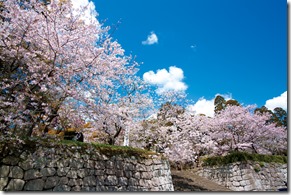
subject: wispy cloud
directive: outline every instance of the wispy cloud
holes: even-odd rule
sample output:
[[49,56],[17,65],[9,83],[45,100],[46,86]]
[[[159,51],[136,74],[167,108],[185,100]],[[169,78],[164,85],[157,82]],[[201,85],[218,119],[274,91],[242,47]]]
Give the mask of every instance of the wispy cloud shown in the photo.
[[218,95],[222,96],[226,100],[232,99],[231,95],[229,94],[223,94],[225,95],[220,94],[216,94],[214,98],[209,100],[208,100],[203,97],[199,98],[199,99],[195,104],[187,106],[187,110],[195,114],[195,115],[200,114],[205,114],[207,116],[213,117],[214,115],[214,101],[216,96]]
[[194,45],[191,45],[190,48],[192,49],[194,49],[198,46]]
[[197,46],[198,45],[194,44],[190,46],[191,50],[194,52],[196,52],[197,48]]
[[186,84],[182,81],[184,78],[184,74],[182,69],[174,66],[170,66],[168,71],[165,69],[159,69],[155,74],[153,71],[149,71],[143,74],[143,78],[145,82],[150,83],[148,84],[156,85],[158,88],[156,92],[159,94],[161,94],[165,92],[173,90],[174,91],[184,91],[188,88]]
[[285,91],[285,92],[280,95],[281,96],[275,97],[266,101],[265,106],[266,107],[270,110],[272,110],[277,107],[280,107],[284,109],[285,110],[287,110],[287,91]]
[[150,34],[149,36],[148,34],[147,40],[143,41],[142,42],[143,45],[152,45],[156,43],[158,43],[158,38],[156,34],[152,31]]

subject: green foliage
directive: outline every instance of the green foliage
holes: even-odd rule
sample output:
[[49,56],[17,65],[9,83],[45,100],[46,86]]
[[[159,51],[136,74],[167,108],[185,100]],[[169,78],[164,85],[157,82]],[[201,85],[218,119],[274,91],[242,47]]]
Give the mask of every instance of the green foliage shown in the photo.
[[215,113],[217,113],[222,110],[223,110],[225,106],[225,102],[226,102],[224,98],[222,96],[218,95],[217,95],[214,101],[215,111],[214,109]]
[[227,106],[241,106],[241,105],[237,100],[231,99],[226,101],[225,98],[219,95],[218,94],[215,98],[214,103],[214,105],[215,107],[214,111],[217,115],[220,111],[224,110]]
[[262,108],[256,108],[254,112],[257,113],[261,113],[262,114],[267,112],[268,113],[273,114],[273,112],[266,107],[264,106],[260,107]]
[[257,174],[260,170],[260,167],[256,165],[254,168],[254,170]]
[[57,143],[60,144],[67,145],[70,146],[74,146],[85,147],[89,144],[88,143],[82,142],[71,140],[61,140]]
[[231,99],[225,102],[225,106],[231,105],[234,106],[241,106],[239,102],[236,100]]
[[252,154],[244,152],[233,152],[225,156],[220,156],[210,157],[203,159],[203,166],[207,166],[224,165],[236,162],[245,162],[249,161],[260,162],[260,166],[262,167],[264,166],[263,162],[270,163],[272,162],[277,163],[285,164],[288,160],[287,156],[271,155],[256,154]]
[[266,121],[268,123],[275,123],[277,127],[278,126],[282,126],[286,128],[287,128],[287,113],[284,109],[280,107],[276,107],[274,110],[274,112],[268,109],[267,107],[263,106],[261,108],[257,108],[255,109],[255,113],[263,114],[264,113],[269,113],[271,116],[270,120]]
[[119,146],[106,144],[96,143],[87,143],[69,140],[63,140],[59,143],[66,145],[83,147],[81,148],[84,149],[91,147],[89,146],[91,146],[102,154],[109,156],[119,155],[124,156],[133,156],[145,158],[149,155],[153,155],[156,154],[155,152],[147,150],[139,149],[141,148],[136,148],[125,146]]
[[264,167],[265,166],[264,162],[259,162],[260,167]]
[[277,126],[283,126],[287,128],[287,120],[288,116],[286,111],[280,107],[276,107],[274,110],[274,117],[275,115],[274,119],[275,117],[274,122],[275,122]]
[[[147,158],[152,155],[159,155],[152,151],[140,149],[141,148],[136,148],[124,146],[116,146],[107,144],[93,143],[88,143],[76,141],[68,140],[60,140],[48,138],[38,138],[28,137],[28,138],[19,142],[19,140],[15,139],[4,140],[0,140],[0,156],[4,156],[9,155],[10,150],[13,151],[22,151],[22,149],[33,152],[39,148],[40,146],[44,148],[55,148],[58,150],[62,150],[67,149],[71,150],[75,147],[80,149],[84,154],[93,154],[98,151],[101,154],[105,155],[109,157],[114,156],[129,157],[133,156],[137,158]],[[9,148],[9,152],[4,150],[4,148]],[[163,156],[160,157],[164,158]]]

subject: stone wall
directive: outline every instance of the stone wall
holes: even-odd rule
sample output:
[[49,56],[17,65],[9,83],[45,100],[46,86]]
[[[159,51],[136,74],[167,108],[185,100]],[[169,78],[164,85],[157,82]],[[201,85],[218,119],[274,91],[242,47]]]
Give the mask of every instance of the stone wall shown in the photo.
[[246,163],[239,162],[221,166],[215,166],[211,167],[209,166],[205,167],[196,172],[201,176],[213,181],[230,189],[236,191],[277,191],[281,188],[287,188],[287,164],[270,163],[266,163],[260,162],[261,163],[251,162]]
[[64,145],[45,147],[40,144],[30,147],[25,144],[16,144],[12,145],[0,143],[0,190],[7,191],[173,191],[172,178],[168,161],[160,156],[154,154],[143,157],[132,155],[113,154],[108,151],[102,153],[96,149],[89,147],[72,146]]

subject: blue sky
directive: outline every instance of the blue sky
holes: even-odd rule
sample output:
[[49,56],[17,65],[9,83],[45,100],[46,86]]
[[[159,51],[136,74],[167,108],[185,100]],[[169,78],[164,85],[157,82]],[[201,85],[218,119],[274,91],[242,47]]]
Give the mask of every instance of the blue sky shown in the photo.
[[[197,103],[196,109],[207,109],[212,102],[216,94],[222,94],[237,100],[245,105],[255,104],[259,107],[266,105],[266,101],[269,100],[269,107],[279,106],[287,108],[287,80],[287,1],[281,0],[175,0],[94,0],[95,8],[99,15],[98,20],[106,25],[116,29],[111,36],[120,43],[127,53],[136,56],[137,62],[142,63],[138,74],[142,77],[148,72],[147,77],[153,84],[157,84],[160,89],[165,90],[169,88],[184,90],[188,95],[187,97]],[[167,77],[173,77],[170,81]],[[164,76],[166,80],[161,80]],[[169,71],[172,66],[172,72]],[[151,36],[150,40],[146,40]]]

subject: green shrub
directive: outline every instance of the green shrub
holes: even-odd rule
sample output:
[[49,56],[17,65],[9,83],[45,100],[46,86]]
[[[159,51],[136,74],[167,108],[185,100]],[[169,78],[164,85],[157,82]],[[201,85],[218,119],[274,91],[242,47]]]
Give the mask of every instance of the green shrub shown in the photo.
[[155,152],[138,148],[129,147],[125,146],[117,146],[105,144],[93,143],[88,143],[70,140],[61,140],[46,138],[27,138],[20,143],[14,144],[15,140],[11,139],[10,140],[0,141],[0,155],[4,155],[5,151],[1,151],[4,146],[10,146],[9,150],[18,150],[18,148],[25,149],[29,151],[34,152],[40,146],[48,148],[54,148],[62,150],[62,149],[67,148],[71,149],[75,145],[78,149],[79,147],[82,152],[86,153],[86,151],[97,151],[109,157],[117,155],[124,157],[129,157],[134,156],[138,158],[147,158],[152,155],[158,155],[162,158],[166,158],[159,154],[155,153]]
[[244,152],[240,152],[236,151],[235,152],[231,152],[231,153],[225,156],[221,156],[209,157],[201,160],[203,161],[202,166],[209,166],[220,165],[224,165],[236,162],[244,162],[251,161],[258,162],[262,162],[260,165],[262,164],[261,168],[262,167],[264,166],[263,162],[270,163],[272,162],[277,163],[285,164],[288,160],[287,156],[270,155],[256,154],[252,154]]
[[106,144],[96,143],[87,143],[69,140],[63,140],[59,143],[67,145],[74,145],[79,146],[85,149],[85,148],[92,147],[96,150],[100,152],[102,154],[109,156],[120,155],[125,157],[129,156],[133,156],[145,158],[149,155],[157,154],[155,152],[138,148],[136,148],[125,146],[119,146]]

